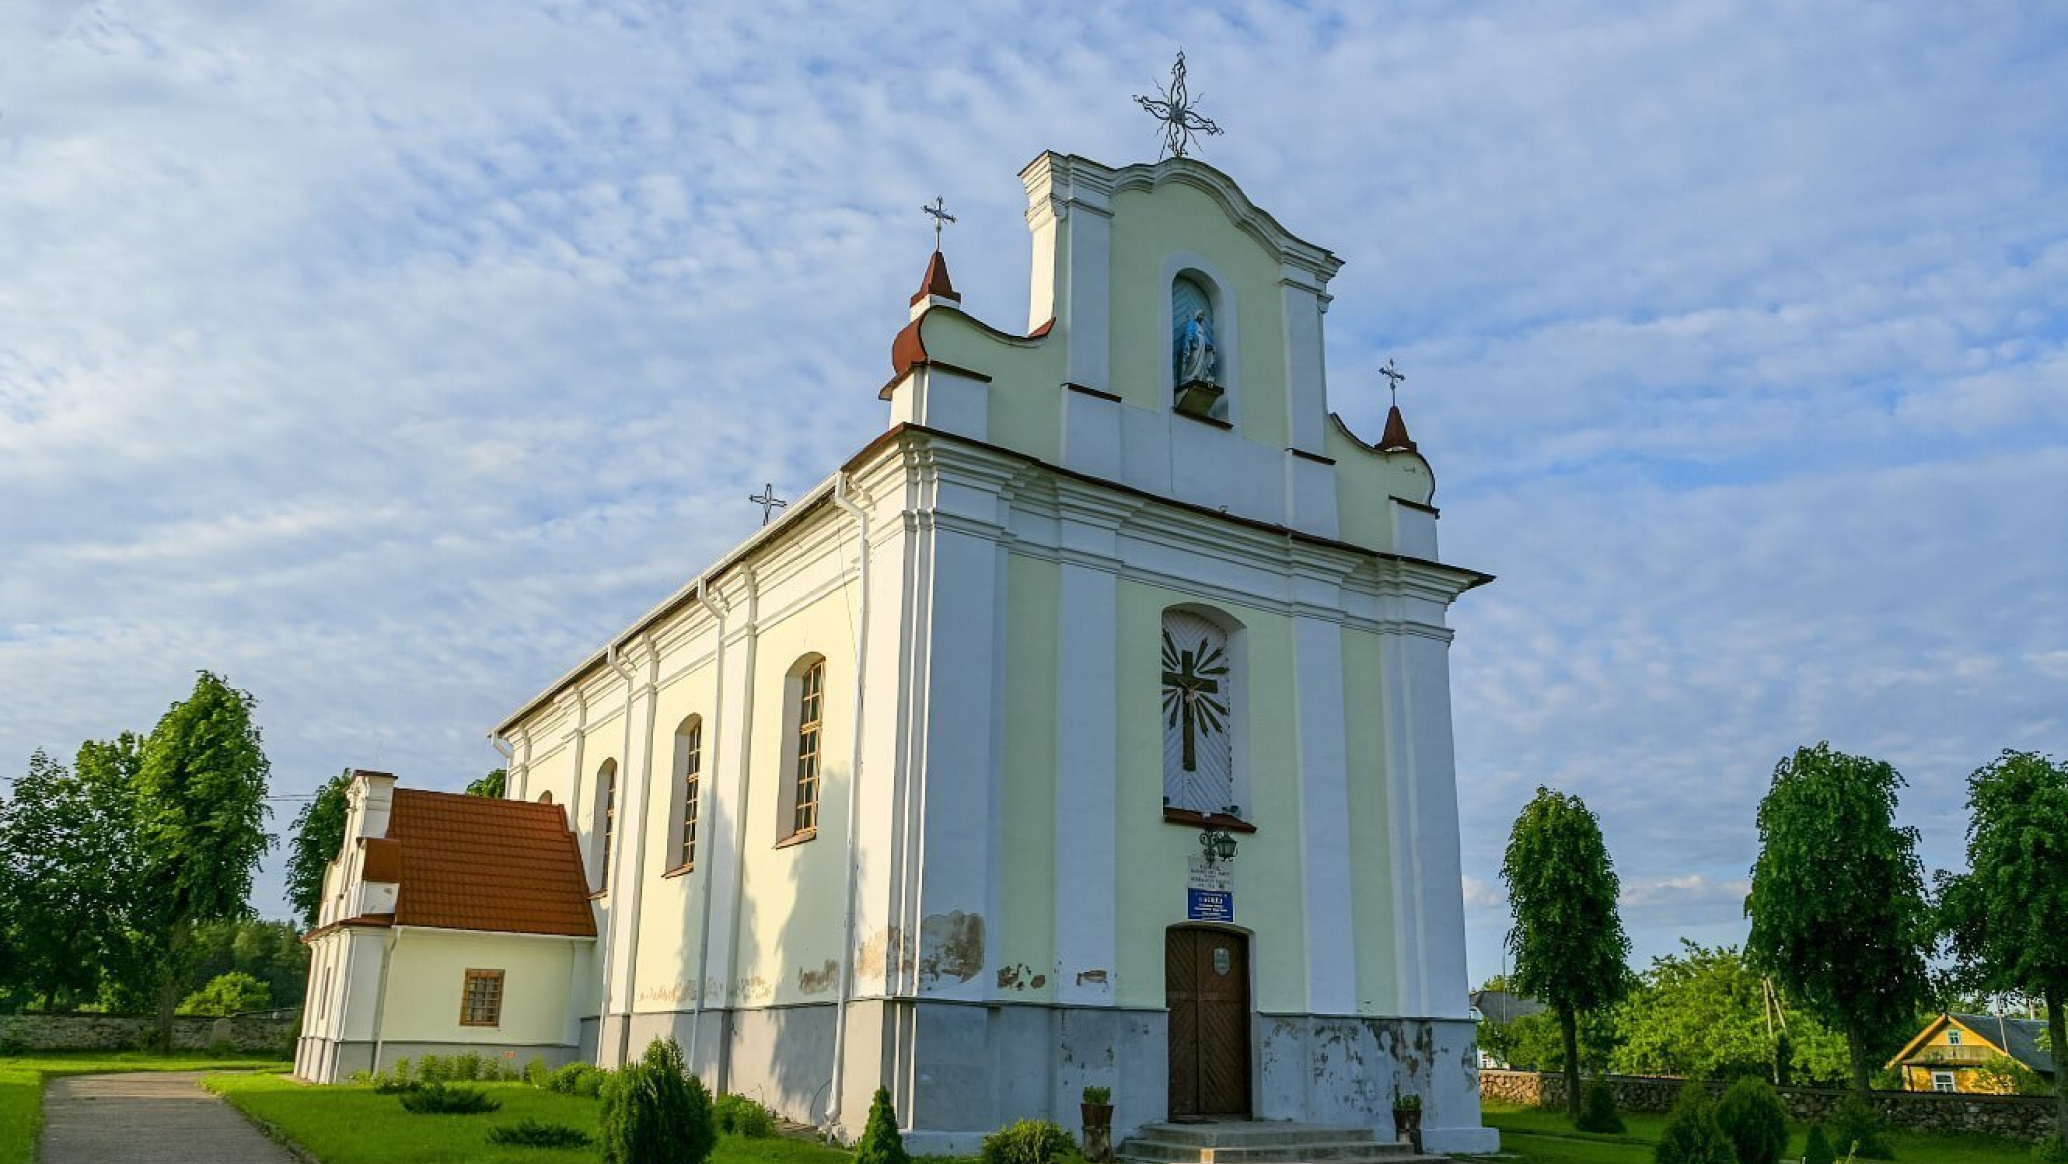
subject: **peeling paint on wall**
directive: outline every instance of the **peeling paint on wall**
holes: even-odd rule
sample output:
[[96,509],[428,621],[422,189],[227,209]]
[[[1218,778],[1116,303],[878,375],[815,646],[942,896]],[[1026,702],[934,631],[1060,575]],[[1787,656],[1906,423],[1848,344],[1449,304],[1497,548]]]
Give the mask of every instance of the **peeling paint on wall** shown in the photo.
[[996,974],[996,984],[999,990],[1039,990],[1045,987],[1048,977],[1044,974],[1033,973],[1033,968],[1029,965],[1021,963],[1001,967]]
[[901,927],[891,926],[872,935],[864,941],[857,953],[856,970],[858,977],[873,978],[886,976],[890,961],[887,952],[895,957],[896,969],[901,972],[909,972],[915,967],[912,952]]
[[1101,969],[1080,971],[1076,976],[1076,981],[1079,986],[1084,986],[1096,984],[1101,985],[1109,984],[1109,974],[1107,970]]
[[828,958],[818,970],[799,966],[798,973],[798,987],[801,992],[807,994],[821,994],[833,989],[836,984],[839,971],[837,963]]
[[922,921],[918,967],[921,987],[932,985],[941,980],[968,981],[981,971],[985,960],[985,922],[982,915],[956,911],[945,914],[928,916]]

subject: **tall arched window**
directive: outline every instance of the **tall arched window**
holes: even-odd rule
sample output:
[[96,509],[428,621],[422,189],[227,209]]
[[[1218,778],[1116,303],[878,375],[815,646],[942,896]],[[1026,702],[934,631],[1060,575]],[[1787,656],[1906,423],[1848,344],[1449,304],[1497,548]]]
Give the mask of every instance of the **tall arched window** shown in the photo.
[[1164,806],[1197,814],[1240,816],[1235,763],[1235,736],[1238,730],[1239,676],[1228,626],[1194,607],[1172,607],[1163,612],[1161,640],[1161,676],[1164,747]]
[[616,810],[618,765],[613,758],[604,762],[598,772],[595,832],[598,838],[599,870],[597,879],[600,890],[608,890],[610,877],[611,856]]
[[700,811],[700,791],[703,754],[703,737],[701,717],[689,716],[676,728],[675,739],[677,783],[679,800],[675,817],[679,823],[676,868],[684,870],[692,868],[695,860],[698,823]]
[[816,833],[821,785],[825,687],[825,659],[813,653],[797,661],[788,672],[785,721],[790,735],[786,757],[786,775],[779,818],[779,831],[783,839],[807,839]]

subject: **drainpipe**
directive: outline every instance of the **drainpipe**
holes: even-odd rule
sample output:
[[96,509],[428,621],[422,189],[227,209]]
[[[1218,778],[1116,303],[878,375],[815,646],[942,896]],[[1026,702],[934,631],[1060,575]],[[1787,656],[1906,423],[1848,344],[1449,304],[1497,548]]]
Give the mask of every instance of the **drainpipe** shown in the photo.
[[512,798],[513,790],[511,782],[512,773],[511,769],[514,762],[514,747],[507,739],[495,732],[490,732],[487,737],[492,747],[503,759],[506,776],[504,799]]
[[[721,750],[725,737],[724,718],[726,630],[723,611],[708,595],[708,578],[699,577],[695,599],[712,621],[716,633],[714,695],[709,742],[709,763],[704,766],[714,779],[699,781],[699,795],[703,797],[705,784],[714,784],[721,767]],[[697,1070],[701,1020],[705,1004],[713,892],[710,874],[710,847],[707,843],[704,874],[698,878],[701,889],[697,975],[688,1061],[692,1073]],[[699,822],[715,819],[699,810]],[[715,1066],[711,1082],[717,1083]],[[734,805],[733,811],[737,813],[740,806]]]
[[[628,815],[624,809],[633,780],[629,762],[632,737],[632,705],[635,670],[621,659],[617,642],[613,641],[607,649],[606,664],[625,680],[622,741],[618,766],[619,782],[608,794],[612,799],[612,817],[606,824],[606,846],[613,863],[622,863],[624,846],[622,840],[623,830],[617,825]],[[604,1022],[611,1016],[610,1000],[614,963],[624,922],[635,920],[621,917],[627,910],[618,905],[612,905],[605,954]],[[629,1045],[629,1007],[619,1031],[620,1050],[618,1063],[621,1067],[626,1061]],[[614,878],[607,862],[601,873],[606,889],[623,878]],[[622,903],[630,904],[628,895],[617,899]]]
[[836,476],[831,498],[835,506],[855,519],[859,533],[858,576],[858,632],[855,642],[855,664],[845,854],[843,865],[843,919],[836,1007],[836,1019],[829,1105],[822,1131],[831,1134],[842,1112],[845,1031],[851,994],[851,978],[856,925],[856,872],[859,793],[861,784],[864,696],[869,626],[869,590],[870,524],[868,514],[848,497],[848,475],[844,472]]
[[374,1050],[370,1070],[377,1072],[381,1069],[380,1060],[384,1045],[385,998],[392,958],[392,953],[400,934],[391,926],[384,935],[375,1006]]

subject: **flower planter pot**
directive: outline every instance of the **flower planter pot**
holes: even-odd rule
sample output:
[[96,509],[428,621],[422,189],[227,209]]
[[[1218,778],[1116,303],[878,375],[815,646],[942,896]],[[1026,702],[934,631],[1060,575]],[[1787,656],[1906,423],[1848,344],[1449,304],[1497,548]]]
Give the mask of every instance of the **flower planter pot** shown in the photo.
[[1096,1164],[1112,1160],[1111,1139],[1112,1118],[1114,1109],[1112,1103],[1100,1104],[1082,1103],[1080,1107],[1083,1132],[1083,1149],[1086,1159]]
[[1418,1109],[1394,1110],[1393,1115],[1396,1132],[1396,1140],[1408,1140],[1416,1154],[1422,1153],[1421,1119],[1423,1113]]

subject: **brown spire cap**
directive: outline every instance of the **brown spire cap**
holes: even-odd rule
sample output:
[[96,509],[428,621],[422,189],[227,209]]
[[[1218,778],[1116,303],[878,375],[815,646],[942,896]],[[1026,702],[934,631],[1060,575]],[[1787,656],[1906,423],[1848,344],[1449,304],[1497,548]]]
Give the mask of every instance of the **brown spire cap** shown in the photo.
[[937,249],[931,256],[921,287],[909,302],[915,306],[933,296],[957,303],[961,302],[961,296],[953,288],[943,254]]
[[1395,404],[1390,409],[1378,448],[1383,452],[1402,451],[1418,452],[1415,442],[1410,437],[1401,410]]

